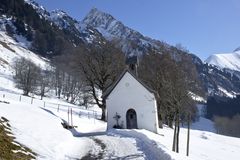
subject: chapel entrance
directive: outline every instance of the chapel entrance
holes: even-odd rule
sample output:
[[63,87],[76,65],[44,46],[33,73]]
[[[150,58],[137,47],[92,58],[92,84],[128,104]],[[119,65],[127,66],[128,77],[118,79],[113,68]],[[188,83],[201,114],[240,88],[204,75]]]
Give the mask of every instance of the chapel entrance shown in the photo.
[[137,115],[135,110],[133,109],[129,109],[126,114],[127,128],[128,129],[137,129]]

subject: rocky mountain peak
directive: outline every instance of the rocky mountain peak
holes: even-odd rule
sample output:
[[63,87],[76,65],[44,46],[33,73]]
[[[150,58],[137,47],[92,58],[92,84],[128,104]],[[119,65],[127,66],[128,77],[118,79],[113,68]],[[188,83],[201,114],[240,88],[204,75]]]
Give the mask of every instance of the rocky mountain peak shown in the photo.
[[159,48],[159,43],[161,46],[160,42],[144,36],[140,33],[126,26],[121,22],[115,19],[114,17],[107,13],[101,11],[96,8],[94,8],[90,10],[90,11],[83,20],[82,23],[95,28],[96,29],[102,34],[104,38],[111,41],[113,40],[118,42],[118,46],[121,48],[124,53],[130,56],[136,55],[140,55],[148,52],[153,49],[155,50]]
[[138,39],[143,37],[140,33],[126,26],[121,22],[117,20],[111,15],[107,13],[101,11],[96,8],[94,8],[90,10],[90,11],[83,20],[82,22],[87,25],[97,28],[99,32],[103,34],[103,36],[107,39],[120,39],[118,38]]
[[101,26],[105,28],[107,28],[109,24],[113,21],[115,21],[115,18],[109,14],[106,13],[101,11],[96,8],[92,8],[90,11],[83,20],[84,23],[87,24],[91,24],[93,26],[97,27]]
[[[55,24],[61,28],[67,28],[73,26],[78,22],[70,16],[65,12],[59,9],[55,10],[54,10],[50,12],[50,16],[48,18],[49,20],[54,22]],[[72,27],[71,29],[73,29]]]
[[70,17],[67,13],[62,10],[58,9],[51,11],[51,13],[49,14],[57,16],[62,18],[63,17],[67,17],[65,16]]

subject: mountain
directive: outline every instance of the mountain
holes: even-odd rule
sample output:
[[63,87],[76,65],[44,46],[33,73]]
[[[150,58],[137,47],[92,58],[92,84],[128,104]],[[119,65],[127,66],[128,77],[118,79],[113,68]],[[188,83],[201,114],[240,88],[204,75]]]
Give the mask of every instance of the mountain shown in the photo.
[[200,58],[184,49],[184,48],[172,46],[164,42],[147,37],[136,31],[126,26],[111,15],[94,8],[88,13],[82,21],[78,21],[70,16],[65,12],[61,10],[48,11],[42,6],[31,0],[2,0],[0,3],[0,21],[1,25],[0,30],[4,32],[18,42],[19,45],[35,53],[44,57],[50,58],[57,56],[70,54],[72,50],[77,47],[84,47],[99,46],[99,47],[107,41],[111,41],[128,56],[136,55],[140,57],[144,54],[160,53],[158,54],[171,54],[176,61],[182,60],[183,55],[190,55],[192,59],[183,63],[193,63],[197,66],[198,73],[202,81],[206,94],[219,94],[224,96],[233,95],[240,93],[240,76],[238,77],[233,76],[230,72],[214,66],[207,65],[202,62]]
[[238,71],[240,72],[240,51],[236,50],[232,53],[218,54],[211,55],[211,56],[207,58],[205,62],[209,64],[214,65],[222,69],[225,68],[233,70]]
[[123,52],[130,56],[135,55],[139,55],[147,53],[153,50],[160,50],[158,49],[163,48],[167,49],[171,47],[167,44],[157,40],[152,39],[148,37],[144,36],[140,33],[126,26],[121,22],[115,19],[114,17],[107,13],[101,11],[95,8],[93,8],[86,16],[82,21],[82,23],[87,24],[85,25],[91,26],[97,29],[107,40],[112,41],[114,41],[113,40],[117,42],[119,47],[123,50]]

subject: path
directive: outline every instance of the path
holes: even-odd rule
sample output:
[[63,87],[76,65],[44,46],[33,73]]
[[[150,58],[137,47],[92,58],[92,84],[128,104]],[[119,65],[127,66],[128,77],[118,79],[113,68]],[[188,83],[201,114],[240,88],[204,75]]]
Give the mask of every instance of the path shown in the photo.
[[145,135],[138,132],[134,130],[111,130],[108,132],[99,132],[100,134],[96,133],[88,134],[83,134],[83,136],[76,135],[79,139],[84,137],[89,139],[93,141],[94,142],[92,148],[86,155],[82,157],[82,160],[106,159],[119,160],[129,159],[144,160],[159,160],[157,159],[171,160],[171,157],[167,154],[160,148],[158,146],[156,143],[148,139]]

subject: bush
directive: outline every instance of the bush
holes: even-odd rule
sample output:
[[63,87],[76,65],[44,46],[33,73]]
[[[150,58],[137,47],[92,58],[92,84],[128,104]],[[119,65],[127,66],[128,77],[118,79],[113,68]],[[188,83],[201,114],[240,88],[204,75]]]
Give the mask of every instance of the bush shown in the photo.
[[240,127],[239,129],[240,123],[240,115],[238,114],[231,118],[215,116],[214,118],[215,126],[217,133],[229,136],[240,137]]

